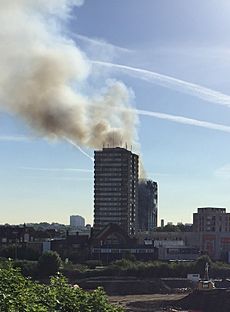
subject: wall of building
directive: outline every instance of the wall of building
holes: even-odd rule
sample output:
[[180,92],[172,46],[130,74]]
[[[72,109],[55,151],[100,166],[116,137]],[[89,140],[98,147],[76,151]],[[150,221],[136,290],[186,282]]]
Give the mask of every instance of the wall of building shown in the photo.
[[138,182],[138,163],[139,159],[138,156],[123,148],[115,147],[117,148],[103,148],[103,150],[95,151],[94,164],[94,233],[98,233],[106,226],[110,223],[118,224],[128,235],[134,235],[137,227],[137,222],[136,218],[138,201],[138,194],[137,190]]
[[224,208],[204,207],[206,208],[198,208],[197,213],[193,213],[193,230],[196,232],[229,232],[230,230],[230,213],[226,213],[226,209]]
[[199,248],[191,247],[186,247],[176,246],[174,247],[159,247],[158,250],[158,259],[161,260],[185,260],[196,260],[200,255]]
[[160,232],[152,231],[147,234],[145,233],[138,233],[136,236],[139,244],[144,243],[145,240],[148,239],[152,240],[153,242],[156,241],[166,241],[164,242],[171,241],[179,241],[177,242],[183,241],[185,246],[187,246],[196,247],[200,245],[200,238],[199,233],[189,232]]

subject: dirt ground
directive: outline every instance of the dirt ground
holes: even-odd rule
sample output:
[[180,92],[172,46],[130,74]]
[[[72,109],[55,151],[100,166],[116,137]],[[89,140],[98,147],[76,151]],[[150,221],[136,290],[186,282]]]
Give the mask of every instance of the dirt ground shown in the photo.
[[138,295],[116,296],[110,296],[109,298],[111,303],[117,304],[120,305],[125,308],[125,311],[130,312],[150,312],[173,311],[177,311],[172,309],[170,311],[170,306],[173,306],[173,301],[181,299],[187,295],[187,294],[150,294],[146,295]]

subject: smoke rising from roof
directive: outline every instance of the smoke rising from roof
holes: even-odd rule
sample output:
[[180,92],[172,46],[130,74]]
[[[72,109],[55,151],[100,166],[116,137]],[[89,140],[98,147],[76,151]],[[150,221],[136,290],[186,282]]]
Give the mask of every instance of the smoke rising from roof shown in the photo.
[[134,94],[122,82],[111,80],[106,82],[106,87],[90,98],[80,92],[87,79],[92,73],[90,63],[73,41],[62,34],[61,27],[69,16],[72,6],[83,4],[83,1],[65,0],[50,1],[40,0],[2,0],[1,4],[0,17],[1,22],[0,37],[0,104],[9,111],[19,115],[37,131],[42,135],[52,138],[66,138],[81,145],[96,148],[102,147],[103,144],[119,145],[125,142],[131,146],[136,136],[135,128],[137,121],[136,113],[129,104]]

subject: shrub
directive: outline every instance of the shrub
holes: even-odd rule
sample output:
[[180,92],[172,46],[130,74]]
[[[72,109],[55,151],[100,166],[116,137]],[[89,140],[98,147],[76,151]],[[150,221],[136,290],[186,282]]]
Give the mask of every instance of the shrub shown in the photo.
[[135,258],[134,254],[131,254],[133,253],[126,251],[128,252],[125,252],[122,256],[122,258],[130,261],[135,262],[136,260],[136,256]]
[[71,262],[76,263],[84,263],[89,257],[89,250],[85,248],[84,248],[79,251],[75,251],[69,252],[68,251],[67,256]]
[[19,260],[13,262],[13,267],[18,268],[20,268],[20,270],[23,276],[25,276],[36,277],[38,272],[38,266],[37,261]]
[[102,266],[102,261],[100,260],[88,260],[84,263],[91,269],[95,269],[97,265],[98,266]]
[[199,257],[196,262],[195,265],[195,269],[196,267],[197,273],[198,273],[202,276],[204,276],[205,272],[205,267],[207,262],[209,266],[210,269],[212,266],[212,262],[209,256],[208,255],[204,255],[200,257]]
[[38,264],[38,272],[43,276],[49,276],[54,275],[60,270],[62,263],[62,261],[60,257],[57,252],[49,251],[44,253],[43,254],[39,259]]
[[64,264],[62,268],[61,269],[61,273],[70,280],[75,280],[81,277],[81,274],[87,271],[88,267],[84,265],[78,264],[73,264],[69,262],[68,264]]
[[17,312],[21,311],[26,312],[56,312],[60,311],[65,312],[74,312],[78,311],[85,312],[122,312],[123,309],[110,304],[104,292],[99,288],[91,293],[84,291],[80,288],[71,287],[63,276],[60,276],[51,278],[50,285],[45,285],[33,282],[29,279],[22,276],[18,269],[14,269],[9,264],[8,267],[0,270],[0,311],[9,312]]
[[123,260],[118,260],[109,265],[105,270],[105,273],[110,273],[110,275],[127,276],[135,276],[145,278],[151,277],[155,278],[172,277],[185,277],[189,273],[194,273],[194,263],[171,263],[156,261],[143,262],[139,261],[134,262],[126,259],[121,259]]

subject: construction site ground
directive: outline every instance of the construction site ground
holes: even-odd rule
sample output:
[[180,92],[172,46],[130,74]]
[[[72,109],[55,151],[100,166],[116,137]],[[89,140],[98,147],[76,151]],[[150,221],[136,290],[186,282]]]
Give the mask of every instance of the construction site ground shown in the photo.
[[111,303],[114,303],[119,305],[125,308],[125,311],[130,312],[149,312],[174,311],[178,311],[172,307],[175,305],[172,303],[183,298],[188,294],[148,294],[146,295],[138,295],[116,296],[110,296],[109,298]]
[[172,311],[205,312],[230,312],[230,290],[222,288],[215,288],[217,289],[205,290],[195,290],[187,294],[158,294],[138,295],[116,296],[110,296],[110,302],[118,304],[124,307],[126,312],[155,312]]

